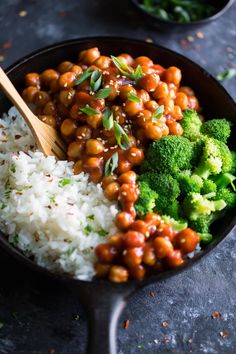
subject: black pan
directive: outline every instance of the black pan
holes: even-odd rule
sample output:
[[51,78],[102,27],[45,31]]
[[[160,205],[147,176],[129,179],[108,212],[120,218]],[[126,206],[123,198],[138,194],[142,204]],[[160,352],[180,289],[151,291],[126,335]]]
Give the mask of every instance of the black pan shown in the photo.
[[[116,55],[122,52],[127,52],[134,56],[145,55],[166,67],[174,65],[182,70],[184,84],[192,86],[204,109],[203,113],[207,117],[226,117],[235,123],[234,137],[236,133],[236,104],[220,84],[210,75],[206,71],[190,60],[166,48],[136,40],[117,38],[104,38],[98,37],[72,40],[53,45],[33,53],[22,59],[8,68],[7,73],[20,92],[22,90],[25,74],[34,71],[41,71],[49,67],[55,66],[65,60],[75,61],[79,51],[94,46],[98,46],[102,53],[108,55],[112,54]],[[192,265],[216,247],[229,233],[234,227],[236,220],[235,214],[232,210],[216,226],[214,232],[215,238],[213,242],[205,248],[185,265],[177,269],[153,276],[141,282],[133,281],[122,284],[114,284],[104,280],[96,280],[89,282],[76,280],[64,275],[56,275],[37,265],[8,243],[7,238],[0,231],[0,245],[10,254],[33,269],[52,278],[57,279],[70,286],[79,290],[80,300],[87,310],[89,318],[89,333],[88,354],[116,354],[116,327],[119,316],[129,297],[135,291],[149,284],[174,275]],[[0,93],[0,112],[6,111],[11,105],[7,98]],[[231,145],[236,151],[236,142],[231,141]]]

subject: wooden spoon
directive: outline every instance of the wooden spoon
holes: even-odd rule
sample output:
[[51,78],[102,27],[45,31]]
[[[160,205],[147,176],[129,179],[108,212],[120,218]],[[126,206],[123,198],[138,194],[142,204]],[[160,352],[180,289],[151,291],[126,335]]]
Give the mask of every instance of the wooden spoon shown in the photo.
[[32,133],[37,145],[38,149],[42,151],[46,156],[54,155],[57,159],[62,160],[66,160],[66,148],[65,144],[62,140],[58,133],[55,129],[43,122],[35,115],[32,112],[19,94],[14,86],[1,67],[0,68],[0,86],[10,100],[18,110],[22,116],[29,127]]

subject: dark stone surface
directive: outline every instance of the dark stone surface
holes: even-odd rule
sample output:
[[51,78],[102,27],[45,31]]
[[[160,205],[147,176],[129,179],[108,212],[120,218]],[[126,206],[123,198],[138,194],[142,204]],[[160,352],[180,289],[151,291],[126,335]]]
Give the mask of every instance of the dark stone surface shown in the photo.
[[[123,313],[119,323],[118,338],[119,354],[154,353],[189,353],[232,354],[236,352],[236,337],[235,333],[236,323],[236,265],[235,233],[231,233],[223,243],[209,256],[191,269],[166,281],[150,286],[134,295]],[[54,42],[72,38],[99,35],[114,35],[143,39],[150,38],[155,42],[180,52],[199,63],[214,75],[231,65],[236,67],[236,3],[224,17],[207,27],[199,28],[205,35],[205,39],[197,39],[193,30],[188,33],[174,33],[164,34],[145,23],[127,0],[114,1],[102,0],[36,1],[0,0],[0,55],[1,65],[5,67],[34,50]],[[27,354],[48,353],[50,349],[55,349],[55,354],[67,354],[84,353],[87,339],[86,316],[78,300],[77,294],[61,285],[40,277],[0,251],[0,354]],[[236,99],[236,80],[232,79],[223,84],[231,95]],[[188,36],[195,41],[188,43],[187,48],[183,48],[179,42]],[[211,313],[218,310],[222,315],[220,319],[211,319]],[[127,330],[123,329],[124,319],[130,319],[130,325]],[[224,338],[219,334],[228,330],[229,336]],[[19,16],[20,11],[28,11],[24,18]],[[169,322],[167,327],[162,326],[163,321]]]

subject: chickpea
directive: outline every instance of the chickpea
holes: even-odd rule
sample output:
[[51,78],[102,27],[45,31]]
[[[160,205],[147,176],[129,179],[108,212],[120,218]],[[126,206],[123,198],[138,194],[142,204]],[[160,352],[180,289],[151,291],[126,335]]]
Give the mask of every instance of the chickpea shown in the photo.
[[162,75],[165,71],[164,67],[158,64],[154,64],[152,68],[153,68],[158,75],[162,76]]
[[145,90],[148,92],[152,92],[156,90],[157,87],[160,80],[160,78],[158,74],[152,73],[151,74],[147,74],[141,77],[139,81],[139,85]]
[[154,98],[158,100],[159,99],[167,97],[169,94],[169,88],[166,82],[164,82],[160,81],[156,89],[152,94]]
[[150,243],[146,243],[144,249],[143,259],[143,263],[149,266],[154,266],[155,262],[156,264],[157,259],[154,248],[153,247]]
[[135,184],[136,182],[137,176],[135,172],[131,170],[129,171],[124,173],[119,176],[118,181],[119,183],[124,184],[124,183],[127,184]]
[[156,237],[153,242],[153,244],[155,251],[157,257],[162,259],[170,255],[174,251],[172,243],[166,238],[162,237]]
[[183,117],[183,114],[181,109],[180,106],[176,105],[175,105],[173,110],[171,114],[172,118],[173,118],[178,121],[179,119],[180,121]]
[[164,123],[165,124],[161,124],[160,126],[162,134],[162,136],[166,136],[169,135],[169,127]]
[[152,112],[146,109],[144,110],[143,110],[138,114],[137,121],[138,126],[145,128],[145,127],[147,123],[147,122],[151,122],[152,118]]
[[86,140],[91,138],[92,134],[92,130],[88,125],[84,125],[79,127],[76,129],[76,131],[75,135],[77,139],[82,139]]
[[125,248],[142,247],[144,246],[145,241],[145,237],[142,233],[135,231],[128,231],[127,233],[123,235],[123,240]]
[[78,160],[75,164],[73,168],[74,172],[74,174],[80,174],[83,170],[83,162],[80,160]]
[[124,262],[127,266],[132,268],[133,267],[137,265],[141,264],[143,255],[143,249],[140,247],[133,247],[135,248],[130,248],[124,251],[123,254],[123,258]]
[[139,193],[137,189],[136,185],[124,184],[122,184],[120,188],[120,192],[119,195],[121,200],[127,202],[131,202],[131,203],[135,202],[138,198]]
[[135,166],[136,165],[140,165],[144,159],[144,154],[143,150],[133,147],[126,151],[126,154],[127,160]]
[[174,121],[170,121],[168,122],[169,134],[172,135],[181,136],[183,133],[183,129],[179,122]]
[[133,66],[134,65],[134,61],[133,57],[126,53],[123,53],[119,55],[118,58],[124,63],[129,66]]
[[129,227],[132,223],[134,219],[133,218],[131,214],[127,212],[123,211],[118,214],[117,215],[115,219],[115,224],[119,229],[124,230],[128,229]]
[[40,78],[41,82],[46,85],[49,85],[51,81],[56,80],[59,78],[59,74],[56,70],[52,69],[48,69],[46,70],[45,70],[41,73]]
[[90,174],[91,173],[95,171],[99,171],[101,168],[101,166],[102,162],[100,158],[96,157],[88,157],[84,162],[84,171]]
[[73,65],[74,64],[69,61],[65,61],[61,63],[60,63],[58,67],[58,70],[60,74],[66,73],[66,72],[70,71],[73,66]]
[[68,147],[67,154],[70,158],[77,159],[79,159],[83,157],[85,142],[80,140],[76,140],[71,143],[70,143]]
[[162,136],[162,132],[160,127],[151,122],[148,122],[145,127],[145,134],[146,138],[153,140],[157,140],[161,138]]
[[143,65],[141,66],[142,70],[142,71],[144,75],[148,74],[152,74],[156,71],[153,69],[153,67],[145,65]]
[[145,56],[140,56],[136,58],[135,57],[134,63],[134,67],[137,67],[138,65],[143,66],[147,66],[152,67],[153,65],[153,61],[149,58]]
[[109,184],[105,187],[104,192],[104,194],[107,199],[111,201],[113,200],[117,200],[118,199],[120,186],[119,183],[115,182],[113,182]]
[[119,251],[121,251],[124,247],[123,234],[121,233],[116,233],[109,237],[108,243],[113,246]]
[[174,108],[174,100],[172,99],[168,96],[169,97],[161,98],[158,103],[160,105],[158,106],[164,105],[165,109],[165,114],[166,112],[168,113],[172,112]]
[[104,146],[102,142],[96,139],[88,139],[86,142],[86,153],[89,155],[95,155],[99,154],[104,150]]
[[138,128],[136,132],[137,140],[138,145],[142,144],[146,144],[145,143],[147,139],[146,135],[145,130],[144,128],[140,128],[139,130]]
[[176,93],[175,104],[179,106],[182,109],[180,110],[184,110],[187,109],[188,105],[188,97],[185,93],[181,92]]
[[28,73],[27,75],[26,73],[25,80],[25,85],[29,87],[29,86],[31,87],[35,87],[39,89],[40,87],[40,77],[38,73]]
[[179,68],[172,66],[173,67],[169,67],[165,72],[164,75],[166,82],[176,84],[174,85],[179,86],[182,77],[181,70]]
[[56,105],[56,109],[59,116],[63,118],[68,118],[66,117],[70,116],[68,109],[61,103],[59,103]]
[[102,180],[102,187],[105,188],[111,183],[117,181],[117,176],[115,175],[110,175],[108,176],[104,176]]
[[174,241],[172,240],[174,239],[176,234],[174,230],[171,225],[167,224],[164,224],[160,226],[157,232],[157,235],[160,237],[168,238],[170,241]]
[[34,101],[35,95],[38,91],[38,89],[37,88],[33,86],[28,86],[30,87],[25,88],[22,94],[23,99],[28,103],[32,103]]
[[91,126],[92,128],[97,129],[100,125],[101,127],[102,121],[102,115],[100,112],[99,114],[87,116],[86,119],[87,124]]
[[136,217],[136,210],[134,206],[134,203],[132,202],[122,201],[123,206],[123,210],[129,213],[133,218],[134,220]]
[[104,278],[109,274],[110,266],[111,265],[105,264],[101,264],[103,263],[96,262],[94,266],[95,272],[96,272],[96,276],[100,278]]
[[95,65],[100,69],[103,70],[105,70],[111,66],[112,61],[109,57],[105,56],[101,56],[97,58],[93,63]]
[[77,126],[76,125],[74,120],[70,119],[66,119],[62,122],[61,129],[60,127],[62,135],[66,137],[70,137],[74,135],[76,131]]
[[150,96],[148,92],[146,90],[142,89],[138,91],[137,96],[139,97],[143,104],[146,104],[149,100],[150,102]]
[[134,267],[130,268],[130,276],[135,279],[139,281],[143,280],[145,276],[145,272],[146,273],[144,266],[140,264],[141,265],[132,266]]
[[137,143],[136,138],[132,135],[128,134],[129,142],[129,147],[131,148],[132,147],[136,147]]
[[124,109],[128,116],[133,117],[137,115],[142,109],[142,103],[140,102],[136,102],[127,100],[125,103]]
[[59,99],[62,104],[66,107],[70,106],[73,103],[75,94],[75,90],[73,88],[69,89],[65,90],[65,89],[60,91],[59,95]]
[[40,115],[40,120],[49,125],[53,127],[54,129],[56,126],[56,117],[51,115]]
[[121,174],[127,172],[132,169],[132,165],[133,166],[128,160],[121,156],[122,157],[119,157],[118,165],[117,170],[116,170],[118,174]]
[[115,265],[111,267],[109,274],[109,280],[113,282],[118,283],[126,282],[128,280],[129,274],[126,268],[122,266]]
[[148,226],[154,226],[158,227],[161,223],[161,218],[159,214],[154,213],[150,213],[148,214],[144,217],[144,221],[148,224],[150,225]]
[[145,109],[149,110],[149,111],[153,112],[158,108],[158,104],[155,100],[151,100],[145,103]]
[[131,94],[137,95],[137,91],[136,90],[133,86],[125,85],[120,87],[120,93],[119,95],[122,101],[124,101],[128,100],[128,93],[133,93]]
[[199,243],[200,239],[197,233],[191,229],[190,228],[186,228],[178,233],[175,238],[174,241],[175,247],[181,250],[182,254],[186,254],[192,252],[196,249],[197,244]]
[[170,268],[175,268],[183,264],[184,262],[183,258],[182,257],[181,252],[179,250],[175,250],[169,255],[168,255],[165,261],[166,265]]
[[194,96],[188,96],[188,108],[192,109],[193,110],[199,111],[200,108],[198,99]]
[[184,93],[188,96],[195,96],[195,93],[194,92],[190,87],[186,86],[182,86],[179,88],[179,92],[183,92]]
[[79,62],[81,61],[86,64],[90,65],[95,62],[96,59],[100,57],[100,52],[98,48],[96,47],[92,48],[89,49],[85,50],[84,50],[79,53],[79,59],[78,57]]
[[110,94],[109,95],[106,99],[109,101],[111,101],[115,100],[118,95],[119,95],[119,91],[117,85],[115,84],[111,85],[110,83],[110,85],[106,85],[106,88],[110,88],[111,90]]
[[91,96],[86,92],[82,91],[77,91],[75,97],[76,103],[82,106],[89,104],[91,100]]
[[38,107],[44,107],[48,101],[49,102],[51,100],[49,94],[47,92],[43,91],[37,91],[34,95],[34,99],[33,103]]
[[105,100],[103,99],[98,99],[96,100],[91,100],[90,103],[91,108],[95,109],[96,111],[100,111],[104,109],[105,107]]
[[59,80],[57,79],[58,80],[53,80],[51,81],[49,86],[50,88],[50,93],[56,93],[60,91]]
[[50,102],[47,102],[43,110],[43,114],[47,115],[51,115],[55,116],[56,114],[56,109],[55,105],[52,101],[48,101]]
[[60,75],[59,79],[58,80],[59,85],[61,88],[65,88],[68,89],[72,87],[73,87],[74,83],[76,76],[75,78],[75,73],[71,72],[67,72],[65,73]]
[[79,77],[82,72],[82,68],[78,65],[73,65],[71,69],[69,70],[75,74],[76,78]]
[[99,262],[104,263],[110,263],[114,260],[117,255],[117,250],[112,246],[108,244],[102,243],[98,245],[97,245],[95,249],[95,252]]
[[[69,115],[72,119],[77,120],[80,118],[82,117],[80,116],[86,117],[86,115],[81,112],[83,111],[80,111],[81,106],[78,104],[76,103],[72,105],[69,111]],[[63,106],[65,107],[64,104]]]
[[142,220],[137,220],[133,222],[130,226],[130,230],[138,231],[138,232],[142,233],[145,237],[149,237],[150,234],[148,226],[146,222]]

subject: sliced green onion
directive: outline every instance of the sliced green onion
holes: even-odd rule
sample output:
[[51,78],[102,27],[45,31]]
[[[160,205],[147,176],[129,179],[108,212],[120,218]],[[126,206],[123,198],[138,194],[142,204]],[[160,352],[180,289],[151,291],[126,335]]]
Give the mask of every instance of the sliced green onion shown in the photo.
[[102,73],[98,70],[94,71],[93,72],[91,75],[90,80],[90,84],[92,91],[96,92],[100,87],[102,82]]
[[130,144],[129,138],[128,136],[120,125],[115,121],[114,122],[114,133],[117,143],[121,149],[126,150],[129,148],[129,142]]
[[133,93],[132,92],[128,92],[127,97],[129,101],[138,102],[140,102],[141,101],[139,97]]
[[118,166],[118,161],[119,157],[117,152],[115,153],[106,161],[105,168],[105,176],[110,176]]
[[131,68],[121,60],[118,58],[114,56],[111,56],[111,58],[114,64],[121,73],[123,75],[133,80],[138,81],[143,75],[142,69],[140,65],[138,65],[135,71],[135,73],[132,68]]
[[216,76],[219,81],[222,81],[230,79],[234,77],[235,75],[236,77],[236,69],[234,68],[230,68],[232,69],[229,69],[221,73],[220,73]]
[[104,128],[108,130],[112,129],[114,122],[113,118],[113,114],[110,110],[109,108],[105,108],[103,111],[103,124]]
[[164,110],[164,105],[162,105],[158,107],[152,114],[152,122],[156,122],[163,116]]
[[88,78],[89,78],[94,70],[91,68],[89,68],[85,71],[75,80],[74,85],[75,86],[79,85],[80,84],[86,80]]
[[99,112],[98,112],[92,108],[88,105],[84,105],[86,106],[80,107],[80,109],[81,111],[86,114],[90,116],[91,115],[99,114]]
[[142,67],[139,65],[138,65],[133,75],[134,80],[137,82],[143,75]]
[[110,94],[112,90],[111,88],[105,88],[101,89],[97,92],[95,100],[96,99],[103,99],[107,98]]

